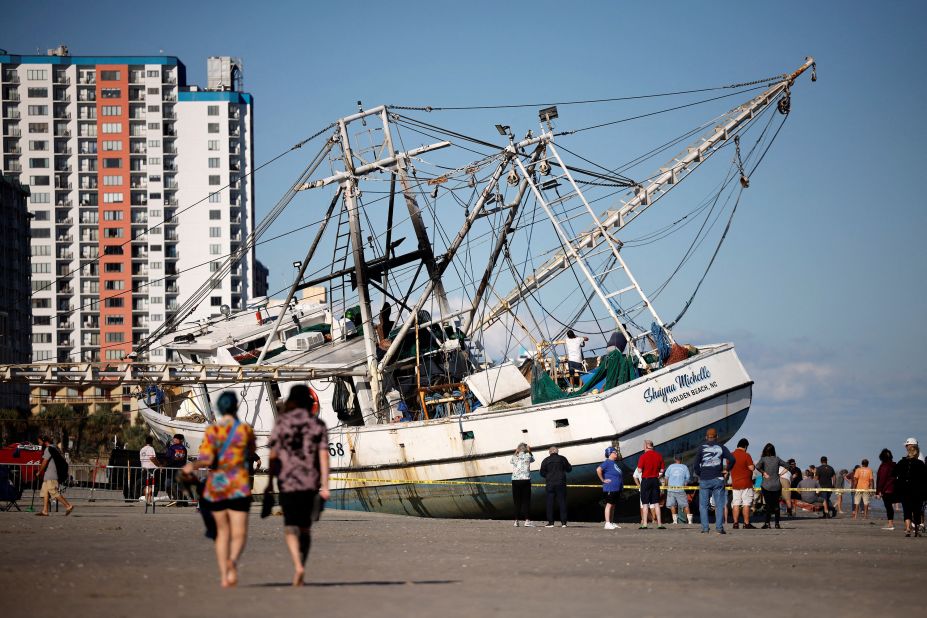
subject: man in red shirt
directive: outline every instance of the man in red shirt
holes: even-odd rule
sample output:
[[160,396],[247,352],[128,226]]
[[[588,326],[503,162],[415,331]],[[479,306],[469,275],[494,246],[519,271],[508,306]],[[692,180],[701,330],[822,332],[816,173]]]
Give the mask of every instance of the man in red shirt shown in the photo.
[[652,516],[656,521],[659,529],[666,529],[662,524],[659,504],[660,492],[660,478],[664,472],[664,464],[662,456],[653,449],[653,442],[649,440],[644,440],[644,453],[639,457],[637,467],[640,473],[640,499],[642,510],[642,521],[639,529],[647,529],[646,509],[649,505]]
[[754,462],[747,450],[749,444],[747,439],[742,438],[738,443],[733,455],[735,461],[730,474],[733,499],[732,498],[733,529],[739,528],[739,516],[742,510],[745,529],[752,529],[756,528],[750,523],[750,515],[754,496],[753,481]]

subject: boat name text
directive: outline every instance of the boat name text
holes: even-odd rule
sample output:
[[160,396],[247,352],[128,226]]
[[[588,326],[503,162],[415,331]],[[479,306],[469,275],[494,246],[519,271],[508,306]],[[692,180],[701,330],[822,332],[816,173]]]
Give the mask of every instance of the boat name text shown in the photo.
[[699,370],[681,374],[674,377],[674,382],[664,387],[648,387],[643,394],[645,402],[650,403],[661,399],[664,403],[677,403],[683,400],[700,394],[718,386],[717,381],[710,381],[711,373],[707,366],[702,366]]

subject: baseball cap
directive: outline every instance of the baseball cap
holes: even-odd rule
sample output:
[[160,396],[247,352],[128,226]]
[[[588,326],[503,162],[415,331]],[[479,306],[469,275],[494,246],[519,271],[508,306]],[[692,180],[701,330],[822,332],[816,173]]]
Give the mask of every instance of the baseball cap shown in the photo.
[[908,445],[918,446],[918,442],[914,437],[910,437],[905,441],[904,446],[910,446]]
[[612,453],[617,453],[617,449],[613,447],[609,447],[605,449],[605,457],[609,457]]

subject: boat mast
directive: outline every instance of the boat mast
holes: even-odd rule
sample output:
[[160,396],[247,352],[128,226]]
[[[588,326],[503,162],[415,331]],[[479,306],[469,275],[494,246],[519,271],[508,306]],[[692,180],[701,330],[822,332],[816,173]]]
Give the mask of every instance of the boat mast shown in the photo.
[[580,234],[559,252],[524,279],[524,283],[512,291],[487,312],[481,320],[470,328],[471,332],[489,326],[508,312],[532,291],[538,289],[558,276],[574,260],[576,255],[595,245],[603,230],[609,230],[612,235],[622,229],[631,221],[652,205],[737,134],[738,130],[781,96],[788,96],[789,90],[796,78],[810,68],[814,70],[815,60],[810,56],[794,73],[782,75],[782,79],[756,97],[726,114],[724,121],[714,128],[711,134],[703,137],[673,159],[671,164],[660,169],[659,173],[645,185],[638,187],[633,198],[621,204],[620,208],[608,210],[592,228]]

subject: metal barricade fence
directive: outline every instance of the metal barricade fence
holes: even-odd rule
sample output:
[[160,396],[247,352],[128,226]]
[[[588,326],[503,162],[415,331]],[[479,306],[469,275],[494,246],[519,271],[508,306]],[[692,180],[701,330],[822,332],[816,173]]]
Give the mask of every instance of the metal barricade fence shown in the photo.
[[[136,503],[142,501],[148,470],[135,466],[112,466],[101,464],[71,463],[68,467],[68,479],[59,479],[59,489],[69,501]],[[41,480],[38,475],[41,463],[27,463],[21,464],[5,463],[0,465],[2,482],[9,483],[7,491],[11,492],[15,501],[22,507],[27,501],[32,508],[41,507]],[[191,496],[177,478],[179,468],[155,468],[154,473],[154,496],[157,503],[169,502],[196,505],[196,496]],[[201,470],[196,473],[200,479],[205,478],[206,471]]]

